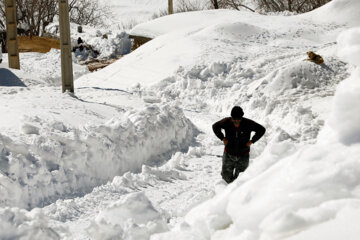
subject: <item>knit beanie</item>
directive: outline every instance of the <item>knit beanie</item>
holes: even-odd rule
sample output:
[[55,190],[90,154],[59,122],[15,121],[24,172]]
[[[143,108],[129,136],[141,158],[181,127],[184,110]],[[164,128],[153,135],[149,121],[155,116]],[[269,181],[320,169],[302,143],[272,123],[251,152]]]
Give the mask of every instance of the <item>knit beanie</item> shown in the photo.
[[235,106],[231,111],[231,117],[235,119],[241,119],[243,117],[244,113],[242,108],[238,106]]

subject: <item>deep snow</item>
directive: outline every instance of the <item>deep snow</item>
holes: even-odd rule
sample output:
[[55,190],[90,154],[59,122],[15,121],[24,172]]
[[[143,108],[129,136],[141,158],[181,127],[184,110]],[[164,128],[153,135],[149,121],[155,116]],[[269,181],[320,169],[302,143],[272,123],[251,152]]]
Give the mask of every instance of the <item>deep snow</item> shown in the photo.
[[[225,10],[178,14],[140,25],[135,28],[150,31],[156,38],[114,64],[98,72],[80,77],[76,82],[76,97],[68,94],[60,94],[60,89],[35,76],[30,76],[27,71],[13,71],[3,68],[6,74],[17,78],[17,86],[1,87],[2,106],[0,155],[2,203],[0,210],[0,238],[9,239],[245,239],[249,240],[286,239],[338,239],[340,235],[350,239],[357,239],[359,233],[355,224],[348,224],[346,220],[358,221],[359,209],[359,118],[359,28],[346,30],[357,25],[360,20],[358,12],[359,2],[355,0],[336,0],[311,13],[295,16],[263,16],[251,13]],[[222,144],[212,133],[211,124],[228,114],[235,103],[243,106],[246,116],[267,126],[267,135],[253,146],[250,168],[232,184],[225,186],[220,176]],[[324,56],[325,65],[319,66],[304,60],[309,49]],[[168,31],[183,19],[192,20],[190,25],[176,31]]]

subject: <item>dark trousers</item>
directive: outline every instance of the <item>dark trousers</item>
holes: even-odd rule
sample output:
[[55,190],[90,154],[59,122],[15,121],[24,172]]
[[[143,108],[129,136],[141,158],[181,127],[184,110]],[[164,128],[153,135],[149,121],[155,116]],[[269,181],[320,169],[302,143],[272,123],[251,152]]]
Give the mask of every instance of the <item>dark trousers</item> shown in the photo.
[[244,172],[247,168],[249,164],[249,154],[240,156],[235,156],[231,155],[226,152],[224,152],[222,160],[222,170],[221,174],[224,180],[228,183],[230,183],[234,181],[238,176],[240,172]]

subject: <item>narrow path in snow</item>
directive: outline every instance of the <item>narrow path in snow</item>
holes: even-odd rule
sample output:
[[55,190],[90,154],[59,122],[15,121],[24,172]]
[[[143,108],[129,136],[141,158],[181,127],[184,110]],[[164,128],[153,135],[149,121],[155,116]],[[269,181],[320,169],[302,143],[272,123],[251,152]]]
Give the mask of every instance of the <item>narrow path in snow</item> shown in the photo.
[[212,123],[220,119],[215,116],[200,113],[186,112],[186,116],[191,120],[202,133],[197,138],[197,143],[200,145],[189,151],[189,153],[183,157],[179,172],[185,176],[185,179],[181,179],[171,182],[167,182],[160,184],[156,187],[144,190],[147,196],[152,201],[154,205],[166,211],[170,217],[169,222],[171,226],[180,221],[185,214],[193,207],[214,196],[215,192],[215,184],[221,180],[220,172],[221,170],[221,160],[223,148],[220,142],[212,132]]
[[143,167],[142,173],[134,174],[128,173],[123,176],[116,177],[112,182],[96,188],[91,193],[79,198],[64,200],[59,200],[55,203],[44,208],[44,213],[52,219],[50,226],[55,229],[61,227],[66,227],[70,230],[71,239],[90,239],[87,230],[98,214],[112,204],[128,196],[129,194],[142,191],[155,207],[163,216],[167,221],[170,228],[182,220],[182,218],[190,209],[215,195],[215,184],[221,180],[220,172],[221,166],[221,158],[223,147],[220,141],[213,135],[211,126],[213,122],[219,120],[219,117],[208,115],[202,113],[186,112],[187,117],[192,121],[201,132],[196,139],[197,146],[191,147],[186,154],[178,153],[164,166],[157,168]]

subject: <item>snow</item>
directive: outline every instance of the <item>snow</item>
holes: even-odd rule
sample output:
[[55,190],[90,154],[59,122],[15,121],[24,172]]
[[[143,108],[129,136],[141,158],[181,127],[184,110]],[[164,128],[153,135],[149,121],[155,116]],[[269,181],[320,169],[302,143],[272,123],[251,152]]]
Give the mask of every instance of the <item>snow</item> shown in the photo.
[[[109,17],[105,23],[112,29],[130,30],[136,25],[141,23],[146,22],[158,16],[162,13],[168,13],[168,1],[158,0],[108,0],[107,2],[99,2],[112,10],[113,15]],[[200,8],[199,10],[206,9],[209,4],[208,0],[187,0],[187,2],[192,4],[192,6],[196,6]],[[181,1],[177,0],[173,0],[174,11],[176,12],[179,8]]]
[[297,235],[286,239],[291,240],[296,240],[307,239],[311,240],[315,239],[324,238],[331,240],[334,240],[342,238],[352,240],[358,239],[359,234],[360,234],[359,230],[357,226],[357,222],[360,216],[359,213],[359,208],[358,204],[354,204],[354,206],[349,206],[343,209],[337,214],[335,218],[328,221],[324,223],[318,225],[308,230],[304,231]]
[[131,29],[135,25],[142,22],[145,22],[151,19],[154,14],[158,14],[162,10],[166,10],[168,6],[166,1],[158,0],[110,0],[106,2],[106,6],[109,6],[112,10],[114,17],[107,20],[110,22],[106,23],[113,28],[124,29]]
[[[84,61],[88,59],[89,57],[101,59],[116,58],[123,55],[130,53],[131,45],[131,41],[128,34],[120,30],[103,29],[99,29],[94,27],[86,26],[81,26],[83,32],[79,33],[78,30],[79,25],[71,22],[70,27],[72,47],[79,46],[78,41],[80,37],[85,44],[92,47],[92,49],[97,51],[100,53],[99,56],[96,55],[87,50],[83,50],[81,53],[78,48],[74,55],[75,56],[74,60]],[[54,36],[59,37],[60,33],[59,28],[59,22],[54,22],[46,27],[46,32]]]
[[[175,14],[161,18],[136,26],[130,33],[148,36],[160,36],[137,50],[125,59],[121,59],[104,70],[93,75],[86,75],[80,78],[76,83],[78,87],[85,86],[105,86],[109,88],[115,88],[120,85],[122,89],[130,89],[141,81],[140,85],[146,87],[167,79],[182,68],[188,71],[197,64],[203,68],[210,65],[238,62],[248,74],[254,74],[254,68],[263,75],[273,68],[272,63],[281,61],[285,64],[299,60],[300,47],[305,54],[310,49],[318,49],[326,46],[330,46],[333,39],[341,31],[337,25],[330,25],[322,26],[298,17],[288,17],[287,22],[283,21],[284,16],[267,16],[267,21],[264,21],[264,16],[252,13],[227,10],[211,11],[205,11]],[[289,47],[295,38],[297,39],[297,48]],[[221,69],[211,69],[220,74]],[[222,47],[225,43],[227,47],[226,52]],[[280,57],[269,57],[272,53]],[[93,76],[100,81],[92,81]],[[146,30],[148,34],[144,34]]]
[[106,210],[101,211],[95,219],[95,222],[89,227],[88,231],[93,239],[112,239],[116,238],[123,239],[147,239],[154,233],[164,232],[168,229],[166,223],[159,212],[154,208],[144,193],[133,193],[135,194],[130,194],[124,199],[109,205]]
[[[56,120],[56,116],[47,115],[53,120],[47,119],[38,114],[34,118],[26,114],[21,127],[22,134],[27,134],[13,137],[21,138],[17,141],[1,134],[1,156],[3,168],[1,174],[4,178],[0,191],[3,197],[1,201],[1,206],[17,206],[27,208],[43,205],[55,198],[69,194],[87,192],[94,187],[104,183],[113,177],[129,171],[137,172],[143,164],[159,164],[163,156],[177,150],[183,149],[190,144],[195,131],[190,122],[186,120],[179,109],[168,106],[148,106],[138,112],[131,111],[114,113],[113,117],[106,122],[99,124],[91,123],[89,118],[87,124],[74,127],[63,121]],[[73,107],[69,113],[68,122],[74,122],[75,118],[69,119],[76,109]],[[87,107],[80,103],[73,102],[68,105],[77,105],[83,108]],[[59,109],[64,120],[67,110]],[[84,117],[90,117],[89,109],[85,109]],[[100,113],[93,112],[95,118],[101,118]],[[85,123],[85,119],[79,119],[79,122]],[[51,102],[47,101],[48,108]],[[102,106],[102,111],[107,107]],[[54,106],[51,111],[56,111]],[[96,107],[91,110],[96,112]],[[172,146],[167,146],[170,141]],[[110,110],[116,111],[109,106]]]
[[341,24],[345,24],[351,26],[358,26],[359,23],[360,13],[355,11],[360,7],[360,1],[344,0],[338,0],[336,1],[332,1],[320,8],[314,10],[314,11],[304,14],[303,15],[304,17],[309,19],[313,21],[327,22]]
[[15,75],[10,71],[7,69],[0,69],[0,73],[1,77],[0,84],[2,86],[13,86],[13,87],[17,86],[21,87],[25,86],[23,82]]
[[[9,70],[3,62],[1,70],[16,77],[24,85],[1,86],[0,155],[1,182],[0,239],[231,239],[263,240],[278,239],[357,239],[359,232],[357,227],[360,205],[359,171],[360,143],[358,121],[360,67],[358,34],[360,18],[357,10],[358,0],[335,0],[309,14],[292,16],[278,15],[264,16],[253,13],[224,10],[177,14],[142,24],[135,28],[154,33],[155,39],[102,70],[84,75],[75,81],[75,96],[69,93],[61,94],[59,86],[53,83],[51,76],[58,69],[55,65],[27,67],[22,70]],[[234,105],[242,105],[246,116],[264,125],[267,129],[266,135],[252,147],[250,167],[233,183],[227,186],[221,179],[220,173],[223,144],[213,135],[211,124],[228,115]],[[305,60],[309,49],[324,57],[326,63],[320,66]],[[173,31],[170,26],[185,20],[198,20]],[[30,66],[34,54],[24,55],[23,66]],[[38,59],[50,60],[55,56],[53,52],[45,55],[37,55]],[[347,17],[330,17],[343,10]]]
[[[4,75],[1,79],[0,86],[6,86],[11,80],[12,84],[10,85],[22,85],[31,86],[35,85],[48,86],[61,86],[61,65],[60,50],[55,49],[51,49],[48,53],[44,54],[40,53],[20,53],[20,67],[22,71],[13,70],[9,70],[4,67],[8,67],[8,55],[4,54],[3,62],[0,66],[1,66],[1,70]],[[76,59],[73,54],[73,68],[74,78],[76,79],[85,74],[89,73],[87,66],[78,64]]]
[[[356,239],[358,233],[357,226],[345,223],[344,218],[357,219],[359,208],[358,190],[359,174],[357,165],[360,156],[358,124],[359,120],[358,105],[359,91],[358,86],[360,78],[357,68],[349,78],[339,84],[335,96],[331,117],[320,134],[315,145],[311,146],[305,146],[288,156],[278,159],[274,165],[263,172],[246,181],[253,169],[257,167],[255,164],[226,191],[198,207],[191,210],[185,218],[187,225],[186,229],[175,230],[171,233],[160,235],[152,239],[183,239],[191,237],[195,239],[295,239],[317,239],[321,238],[332,239],[345,238]],[[356,38],[359,29],[351,29],[341,35],[338,39],[340,57],[355,65],[359,59],[355,51],[350,52],[346,49],[356,49],[360,46],[358,42],[350,40]],[[270,156],[266,149],[257,161],[278,156]],[[282,87],[285,83],[276,84],[276,77],[272,83]],[[273,87],[270,92],[279,93]],[[334,222],[344,224],[335,227]],[[330,231],[325,230],[325,226],[330,227]],[[267,147],[271,152],[271,143]],[[313,225],[320,225],[314,229]]]
[[338,38],[339,49],[338,54],[343,60],[351,63],[352,64],[359,66],[360,64],[360,57],[359,59],[360,53],[360,49],[358,44],[358,40],[360,36],[360,29],[358,28],[352,28],[342,33]]

